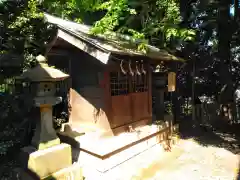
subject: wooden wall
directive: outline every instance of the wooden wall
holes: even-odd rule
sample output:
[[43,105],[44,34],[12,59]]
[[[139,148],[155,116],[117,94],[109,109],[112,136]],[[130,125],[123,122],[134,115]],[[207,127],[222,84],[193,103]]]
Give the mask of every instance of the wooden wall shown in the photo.
[[[71,87],[69,91],[69,102],[70,106],[69,121],[72,125],[72,127],[79,131],[99,131],[100,133],[105,132],[106,135],[110,135],[117,134],[123,131],[126,131],[129,126],[135,127],[149,123],[152,119],[152,105],[151,70],[146,60],[144,63],[144,68],[147,72],[147,76],[140,76],[147,79],[147,90],[141,91],[135,89],[136,87],[135,76],[127,75],[126,80],[129,85],[127,94],[112,95],[112,78],[111,73],[119,73],[120,71],[119,61],[114,61],[110,60],[108,65],[103,64],[92,56],[68,44],[62,47],[58,45],[56,47],[52,48],[50,53],[54,54],[56,63],[55,64],[56,67],[62,70],[68,68],[64,71],[70,74]],[[60,58],[56,56],[60,51],[66,54]],[[135,66],[134,62],[139,59],[133,59],[133,71]],[[126,61],[125,66],[128,66],[128,61]],[[129,60],[128,56],[125,60]],[[69,65],[65,65],[67,61]]]
[[106,112],[105,90],[103,86],[105,80],[104,77],[104,73],[106,69],[106,65],[102,64],[91,56],[83,52],[80,51],[72,56],[71,63],[71,67],[72,87],[70,91],[70,102],[71,106],[70,121],[76,129],[83,129],[88,131],[97,130],[107,132],[111,132],[111,129]]

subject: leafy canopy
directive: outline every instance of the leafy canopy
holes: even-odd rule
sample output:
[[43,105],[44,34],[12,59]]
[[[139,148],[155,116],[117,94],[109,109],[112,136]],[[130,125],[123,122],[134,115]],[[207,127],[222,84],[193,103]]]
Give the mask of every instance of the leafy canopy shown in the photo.
[[[99,16],[92,21],[93,26],[92,33],[104,33],[110,31],[118,32],[133,36],[133,38],[150,40],[150,43],[157,41],[157,46],[164,47],[180,45],[184,41],[189,41],[193,40],[195,36],[195,31],[192,29],[180,27],[181,20],[180,11],[180,6],[178,0],[106,0],[108,1],[100,0],[45,0],[42,5],[45,10],[50,13],[68,19],[78,22],[83,22],[86,20],[86,16]],[[100,12],[100,16],[97,13]]]
[[0,22],[1,26],[0,37],[2,40],[0,47],[1,53],[12,53],[26,56],[25,57],[25,61],[26,65],[30,63],[33,60],[34,56],[40,53],[44,53],[45,48],[47,43],[52,39],[55,32],[55,29],[44,21],[44,17],[42,12],[38,7],[38,2],[35,0],[23,1],[25,0],[19,1],[10,1],[5,0],[0,2]]

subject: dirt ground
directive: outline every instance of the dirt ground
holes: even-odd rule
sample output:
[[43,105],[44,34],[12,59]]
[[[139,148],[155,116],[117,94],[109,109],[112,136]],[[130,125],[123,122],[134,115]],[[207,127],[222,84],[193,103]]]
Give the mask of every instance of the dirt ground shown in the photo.
[[141,173],[130,179],[140,179],[144,180],[148,179],[155,180],[233,180],[237,179],[238,169],[238,156],[222,148],[210,147],[212,146],[206,147],[200,145],[195,141],[191,139],[181,141],[178,146],[174,148],[172,152],[169,152],[164,155],[165,157],[159,159],[152,163],[148,168],[142,169]]
[[194,128],[187,121],[180,125],[180,133],[181,139],[178,145],[172,149],[172,152],[163,152],[160,146],[156,146],[130,160],[128,163],[124,163],[114,170],[106,177],[103,179],[116,180],[240,180],[239,170],[239,134],[240,134],[238,125],[231,126],[224,124],[216,128],[204,127],[198,126]]
[[[214,125],[210,126],[200,126],[192,127],[189,122],[185,121],[180,126],[180,135],[182,139],[178,145],[174,148],[172,152],[166,154],[164,158],[157,160],[149,167],[144,170],[139,178],[134,179],[143,179],[166,180],[198,180],[240,180],[239,165],[239,155],[240,146],[239,142],[240,138],[240,131],[239,125],[229,125],[226,123],[218,123]],[[161,166],[162,161],[164,161],[165,166]]]

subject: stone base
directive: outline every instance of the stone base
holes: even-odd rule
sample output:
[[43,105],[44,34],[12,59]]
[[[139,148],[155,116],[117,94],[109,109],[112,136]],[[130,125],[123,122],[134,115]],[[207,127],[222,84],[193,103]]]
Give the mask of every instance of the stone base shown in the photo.
[[[110,160],[102,160],[101,164],[97,164],[97,161],[93,162],[90,162],[89,165],[82,165],[83,177],[84,175],[85,180],[131,180],[135,179],[133,180],[150,179],[148,178],[142,178],[141,175],[141,171],[146,171],[143,169],[152,169],[150,168],[156,169],[154,161],[158,158],[160,160],[164,153],[168,153],[171,155],[176,150],[174,150],[177,145],[171,139],[171,143],[172,147],[171,152],[165,152],[163,142],[159,144],[156,144],[150,147],[143,146],[141,147],[142,151],[132,156],[126,156],[128,153],[127,154],[126,152],[124,156],[118,157],[125,160],[120,163],[116,164],[107,170],[106,171],[102,171],[98,168],[95,166],[104,166],[104,162],[105,163]],[[167,161],[163,160],[161,163],[163,169]],[[81,156],[84,155],[83,151],[82,153],[81,151]],[[136,152],[133,148],[129,148]],[[136,176],[137,174],[137,177],[132,177],[133,175]],[[80,164],[83,161],[79,161]],[[130,152],[130,153],[134,153],[135,152]],[[117,160],[115,157],[115,161]]]
[[134,132],[125,133],[117,136],[105,138],[104,137],[100,138],[94,140],[93,136],[90,134],[86,134],[85,136],[81,136],[78,140],[81,145],[80,147],[72,147],[73,157],[74,161],[78,162],[84,167],[88,166],[93,167],[99,171],[104,172],[118,165],[142,152],[163,141],[169,139],[169,128],[167,124],[162,127],[154,125],[141,127]]
[[22,169],[16,169],[15,171],[18,179],[21,180],[56,180],[70,180],[68,179],[75,180],[83,180],[82,171],[82,170],[79,164],[74,164],[66,168],[60,170],[54,173],[53,173],[46,177],[40,179],[40,178],[33,177],[35,176],[29,172]]
[[60,145],[53,146],[53,147],[42,150],[37,150],[32,147],[24,147],[21,152],[20,156],[20,160],[22,164],[23,169],[26,170],[30,171],[34,174],[41,179],[50,175],[64,168],[68,167],[73,164],[72,163],[71,146],[67,144],[58,144]]

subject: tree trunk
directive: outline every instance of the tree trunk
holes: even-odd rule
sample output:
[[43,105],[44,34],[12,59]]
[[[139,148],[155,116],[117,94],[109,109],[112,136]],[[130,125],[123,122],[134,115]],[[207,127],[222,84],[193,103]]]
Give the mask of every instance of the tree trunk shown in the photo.
[[218,42],[219,40],[218,47],[218,55],[220,62],[220,73],[219,71],[220,77],[220,83],[223,88],[225,86],[224,90],[220,92],[220,104],[223,105],[227,105],[228,108],[233,101],[233,84],[231,72],[231,59],[230,55],[231,51],[230,43],[231,45],[232,33],[233,33],[231,19],[229,11],[230,6],[231,2],[230,0],[219,0],[218,29]]
[[218,19],[218,42],[219,40],[218,47],[218,54],[220,61],[220,82],[223,88],[224,85],[230,85],[232,84],[232,80],[230,70],[230,44],[232,35],[231,20],[229,12],[230,2],[227,2],[230,0],[220,0],[219,10]]

